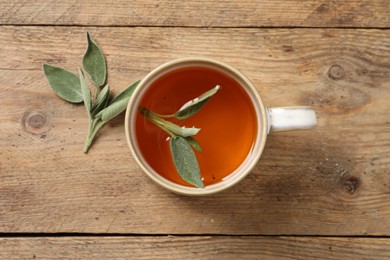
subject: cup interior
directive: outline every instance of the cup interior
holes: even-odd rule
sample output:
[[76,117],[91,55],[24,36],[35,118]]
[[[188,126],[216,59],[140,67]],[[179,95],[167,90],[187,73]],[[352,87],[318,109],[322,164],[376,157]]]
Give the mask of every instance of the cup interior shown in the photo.
[[[186,195],[204,195],[216,193],[226,189],[237,183],[249,173],[255,165],[259,159],[263,150],[267,133],[267,127],[268,121],[266,109],[256,89],[253,85],[244,75],[234,68],[228,65],[218,61],[205,58],[186,58],[176,60],[163,64],[152,71],[142,80],[130,99],[127,109],[125,119],[125,128],[127,141],[132,154],[134,158],[143,171],[155,182],[167,189],[173,192]],[[139,142],[136,135],[136,118],[141,101],[145,94],[155,81],[171,72],[188,67],[206,67],[224,73],[235,80],[247,94],[255,112],[255,116],[256,132],[253,145],[248,153],[237,168],[217,183],[211,184],[202,189],[178,184],[164,177],[154,170],[154,168],[150,165],[141,151]]]

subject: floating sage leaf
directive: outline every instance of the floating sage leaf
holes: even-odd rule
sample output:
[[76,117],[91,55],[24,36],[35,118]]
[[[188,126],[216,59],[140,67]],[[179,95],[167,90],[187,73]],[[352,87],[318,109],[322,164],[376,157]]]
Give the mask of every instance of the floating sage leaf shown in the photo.
[[195,138],[192,137],[194,136],[187,136],[189,137],[185,137],[185,139],[193,148],[199,152],[202,152],[202,149],[200,145]]
[[81,92],[80,81],[78,77],[74,74],[62,68],[53,66],[48,64],[43,64],[43,68],[45,76],[49,83],[51,87],[55,92],[58,96],[67,101],[73,103],[79,103],[83,101],[82,93]]
[[185,103],[180,109],[180,110],[175,113],[176,118],[181,119],[185,119],[197,113],[208,101],[220,88],[219,84],[217,86],[204,93],[198,97]]
[[193,127],[191,128],[183,127],[166,120],[162,119],[163,118],[159,118],[154,120],[156,123],[160,125],[164,128],[168,130],[168,134],[170,132],[177,136],[186,137],[192,136],[197,134],[197,133],[202,129]]
[[181,128],[181,132],[180,130],[179,135],[183,137],[187,137],[195,135],[201,130],[200,128],[190,127],[192,128],[182,127]]
[[102,51],[98,45],[91,36],[89,32],[87,34],[87,41],[88,45],[85,53],[83,59],[83,66],[85,70],[88,74],[96,88],[98,88],[104,84],[106,80],[106,63],[105,58]]
[[136,81],[123,91],[116,97],[114,97],[109,106],[108,106],[102,110],[97,114],[96,113],[96,118],[100,118],[103,122],[107,122],[118,115],[125,110],[128,104],[131,95],[136,87],[139,83],[139,81]]
[[85,106],[87,110],[89,117],[91,117],[91,112],[90,114],[91,108],[91,101],[90,90],[87,85],[84,75],[81,69],[79,67],[79,73],[81,90]]
[[145,108],[140,108],[140,112],[153,123],[174,137],[178,136],[185,137],[196,135],[196,134],[202,129],[193,127],[191,128],[183,127],[166,120],[162,118],[157,114]]
[[170,138],[170,148],[174,164],[179,174],[183,180],[199,188],[204,188],[204,185],[201,179],[200,171],[196,156],[194,152],[191,147],[185,139],[181,137]]
[[191,127],[193,128],[182,127],[178,125],[168,121],[161,119],[155,121],[165,128],[170,132],[177,136],[187,137],[192,136],[197,134],[201,129],[199,128]]
[[91,116],[94,118],[96,115],[98,113],[107,106],[109,101],[110,95],[109,96],[110,92],[109,85],[106,85],[101,91],[97,97],[95,102],[91,108]]

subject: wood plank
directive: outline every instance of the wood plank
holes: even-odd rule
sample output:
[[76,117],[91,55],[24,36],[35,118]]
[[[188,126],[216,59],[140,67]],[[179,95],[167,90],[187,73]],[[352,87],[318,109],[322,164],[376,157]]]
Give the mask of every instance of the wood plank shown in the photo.
[[[335,235],[390,235],[390,110],[390,30],[282,29],[113,28],[49,27],[25,27],[1,26],[0,31],[0,98],[2,102],[0,141],[0,232],[64,232],[170,234],[312,234]],[[87,30],[97,39],[107,56],[109,71],[109,82],[115,92],[137,79],[141,78],[154,67],[170,59],[188,56],[206,56],[224,61],[238,68],[252,80],[268,106],[286,105],[312,105],[318,113],[318,127],[314,130],[270,134],[264,154],[252,173],[242,182],[226,192],[211,197],[191,198],[174,195],[156,186],[139,169],[130,154],[124,137],[123,116],[113,121],[104,129],[88,155],[81,153],[87,127],[87,119],[84,107],[63,102],[52,92],[44,78],[40,65],[46,62],[76,71],[85,48],[85,34]]]
[[387,0],[346,0],[342,1],[332,0],[327,1],[319,0],[265,0],[261,1],[245,0],[233,1],[229,0],[215,1],[206,0],[172,1],[137,0],[133,1],[120,0],[113,3],[109,1],[82,1],[66,0],[62,1],[54,0],[44,2],[37,0],[24,1],[20,0],[10,1],[0,0],[0,24],[40,24],[61,25],[118,26],[179,26],[202,27],[283,27],[287,26],[300,27],[373,27],[389,28],[390,24],[390,6]]
[[136,236],[138,237],[61,237],[15,238],[0,238],[0,257],[4,259],[19,258],[25,259],[46,258],[109,259],[115,258],[128,259],[183,259],[187,258],[206,259],[238,259],[309,259],[388,259],[390,255],[390,239],[376,238],[321,238],[299,237],[221,237],[199,236],[193,237],[189,236],[179,237],[172,236],[150,237]]

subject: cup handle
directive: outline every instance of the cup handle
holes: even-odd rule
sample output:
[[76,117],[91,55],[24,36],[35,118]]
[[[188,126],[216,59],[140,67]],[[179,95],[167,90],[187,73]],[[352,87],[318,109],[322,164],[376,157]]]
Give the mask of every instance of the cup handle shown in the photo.
[[312,128],[316,126],[316,114],[313,108],[305,106],[298,106],[294,107],[279,107],[271,108],[267,109],[268,113],[269,122],[268,127],[268,132],[285,131],[289,130],[304,129]]

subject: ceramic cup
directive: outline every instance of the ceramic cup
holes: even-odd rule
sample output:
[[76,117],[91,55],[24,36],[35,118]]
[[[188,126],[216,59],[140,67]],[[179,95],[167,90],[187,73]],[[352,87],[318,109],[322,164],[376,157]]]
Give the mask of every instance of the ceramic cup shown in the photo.
[[[264,104],[257,90],[247,77],[231,66],[216,60],[205,58],[184,58],[168,62],[152,70],[140,83],[132,95],[127,108],[125,119],[125,129],[127,141],[132,154],[134,158],[142,170],[157,184],[173,192],[185,195],[206,195],[216,193],[224,190],[232,186],[237,183],[250,173],[253,168],[257,163],[263,151],[266,142],[267,136],[270,132],[313,128],[316,124],[316,116],[315,112],[312,108],[305,106],[285,107],[267,108]],[[191,187],[177,184],[165,178],[155,171],[148,163],[141,152],[136,136],[136,113],[139,113],[140,100],[151,85],[155,81],[167,73],[187,67],[195,67],[197,66],[203,66],[214,69],[226,74],[237,82],[249,96],[256,113],[256,118],[257,132],[253,147],[241,165],[222,180],[217,183],[209,185],[204,188]]]

